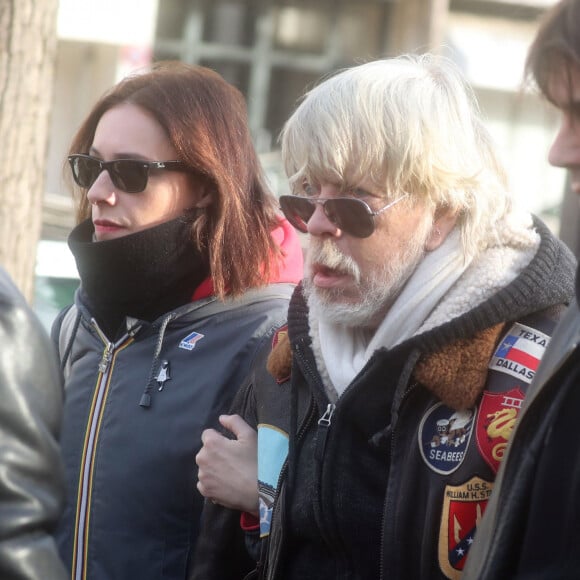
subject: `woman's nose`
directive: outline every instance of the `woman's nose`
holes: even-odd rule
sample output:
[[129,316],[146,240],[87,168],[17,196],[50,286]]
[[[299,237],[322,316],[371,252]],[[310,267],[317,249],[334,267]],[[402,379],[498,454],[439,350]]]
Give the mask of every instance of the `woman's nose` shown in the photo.
[[87,192],[87,199],[92,204],[105,203],[114,204],[116,200],[116,194],[114,185],[107,170],[103,169]]

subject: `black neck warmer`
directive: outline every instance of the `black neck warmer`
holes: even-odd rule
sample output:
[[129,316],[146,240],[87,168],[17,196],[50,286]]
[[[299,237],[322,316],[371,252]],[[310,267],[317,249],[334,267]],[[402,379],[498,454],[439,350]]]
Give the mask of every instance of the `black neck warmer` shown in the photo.
[[69,235],[68,244],[75,258],[81,281],[81,292],[92,314],[108,337],[113,338],[126,329],[119,327],[127,316],[151,322],[160,316],[190,301],[195,289],[209,274],[208,259],[203,256],[191,239],[191,220],[179,218],[154,227],[116,239],[97,242],[93,241],[94,227],[90,219],[79,224]]

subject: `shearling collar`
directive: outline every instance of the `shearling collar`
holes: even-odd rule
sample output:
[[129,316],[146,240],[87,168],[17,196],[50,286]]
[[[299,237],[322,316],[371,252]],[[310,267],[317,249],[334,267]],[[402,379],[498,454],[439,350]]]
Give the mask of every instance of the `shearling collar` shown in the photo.
[[[470,285],[455,288],[457,299],[442,301],[440,312],[434,311],[430,326],[411,339],[413,346],[422,353],[413,376],[451,408],[466,408],[472,406],[484,387],[489,360],[507,322],[522,319],[532,313],[568,303],[574,295],[575,258],[568,248],[552,234],[540,220],[534,217],[534,228],[540,236],[540,244],[530,263],[508,284],[499,284],[494,293],[483,300],[475,298],[475,305],[465,311],[465,298],[468,292],[479,293],[483,288],[478,274],[469,275]],[[307,308],[300,286],[292,298],[288,316],[288,331],[292,341],[300,339],[311,343]],[[284,337],[271,354],[267,368],[280,383],[287,380],[290,374],[292,354],[289,341]]]
[[[463,409],[473,407],[485,384],[488,370],[487,366],[505,325],[499,324],[478,333],[472,339],[460,339],[444,347],[440,351],[422,356],[414,370],[414,378],[432,392],[439,399],[453,409]],[[287,334],[283,334],[274,347],[268,359],[267,368],[271,375],[280,383],[289,379],[292,360],[292,350]]]
[[414,378],[426,387],[446,405],[454,409],[460,410],[473,407],[484,388],[488,371],[488,364],[504,328],[505,324],[498,324],[476,334],[472,339],[460,339],[444,347],[440,351],[424,356],[420,359],[413,372]]

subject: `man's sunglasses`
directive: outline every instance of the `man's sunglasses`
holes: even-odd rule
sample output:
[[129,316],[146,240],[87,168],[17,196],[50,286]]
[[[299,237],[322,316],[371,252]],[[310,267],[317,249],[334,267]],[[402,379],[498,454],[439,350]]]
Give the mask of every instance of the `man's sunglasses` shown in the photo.
[[306,233],[308,222],[314,213],[317,204],[321,205],[326,216],[334,225],[346,233],[359,238],[365,238],[371,235],[375,228],[374,217],[389,209],[408,195],[403,195],[377,211],[372,211],[368,204],[359,199],[347,197],[318,199],[292,195],[282,195],[279,199],[281,209],[290,223],[301,232]]
[[138,193],[143,191],[147,185],[150,170],[192,171],[187,165],[180,161],[144,161],[133,159],[119,159],[106,162],[92,156],[80,154],[75,154],[68,157],[74,180],[81,187],[89,189],[94,183],[103,170],[107,170],[115,187],[127,193]]

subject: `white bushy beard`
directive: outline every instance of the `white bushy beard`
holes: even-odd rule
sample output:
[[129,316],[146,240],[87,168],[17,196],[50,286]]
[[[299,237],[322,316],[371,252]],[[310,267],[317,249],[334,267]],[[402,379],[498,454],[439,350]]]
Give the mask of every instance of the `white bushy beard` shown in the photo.
[[429,235],[431,225],[430,220],[420,226],[415,236],[395,254],[386,257],[385,262],[363,277],[357,263],[352,258],[341,253],[331,239],[320,240],[311,236],[307,256],[307,265],[318,264],[350,275],[358,288],[360,300],[355,302],[346,298],[343,288],[318,288],[313,283],[311,275],[306,275],[303,281],[304,292],[310,311],[315,313],[316,317],[326,322],[352,327],[376,328],[424,256],[425,250],[425,243]]

